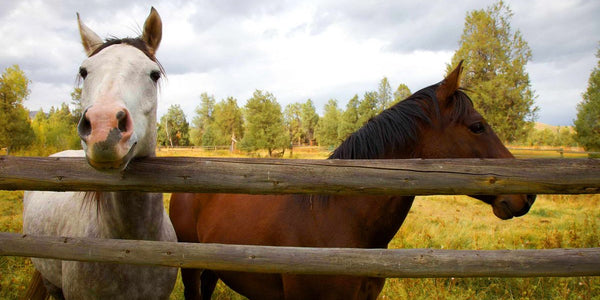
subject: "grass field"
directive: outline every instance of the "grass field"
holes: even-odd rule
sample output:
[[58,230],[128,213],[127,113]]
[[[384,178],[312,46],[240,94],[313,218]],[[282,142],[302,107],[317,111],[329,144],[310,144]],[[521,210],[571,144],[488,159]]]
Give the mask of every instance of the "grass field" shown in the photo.
[[[528,215],[507,221],[498,220],[493,214],[489,206],[477,200],[463,196],[439,196],[417,197],[412,209],[404,224],[390,244],[390,248],[485,249],[532,249],[600,247],[600,195],[541,195]],[[388,279],[379,299],[600,299],[600,277],[573,277],[569,278],[453,278],[431,279]],[[26,287],[33,269],[29,259],[14,257],[0,257],[0,299],[18,299]],[[22,227],[22,191],[0,191],[0,231],[20,232]],[[228,151],[164,150],[157,152],[161,156],[229,156]],[[328,153],[315,148],[294,149],[293,158],[325,158]],[[220,283],[212,299],[244,299]],[[171,299],[183,299],[182,285],[179,279]],[[165,194],[166,206],[170,195]],[[290,155],[286,152],[285,159]]]

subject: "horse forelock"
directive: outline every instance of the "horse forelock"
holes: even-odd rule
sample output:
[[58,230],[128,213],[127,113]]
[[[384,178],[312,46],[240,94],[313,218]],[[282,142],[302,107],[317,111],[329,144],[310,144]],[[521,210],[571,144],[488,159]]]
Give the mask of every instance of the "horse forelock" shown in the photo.
[[94,50],[90,56],[91,57],[97,54],[103,50],[113,45],[123,44],[131,46],[139,50],[151,60],[156,63],[159,67],[160,71],[162,75],[166,75],[164,69],[161,64],[156,57],[150,50],[149,46],[139,37],[135,38],[109,38],[101,45]]
[[[422,126],[433,126],[433,120],[441,120],[443,115],[436,95],[436,91],[440,84],[436,84],[420,90],[404,100],[399,102],[371,119],[357,131],[352,134],[331,154],[330,159],[374,159],[381,158],[390,151],[401,151],[410,152],[419,137]],[[453,122],[460,122],[471,112],[472,103],[468,96],[461,90],[457,90],[445,103],[451,106],[449,120]]]
[[471,99],[465,94],[466,89],[459,89],[451,96],[449,100],[449,104],[452,105],[451,109],[450,122],[462,122],[465,118],[471,114],[473,107],[473,103]]

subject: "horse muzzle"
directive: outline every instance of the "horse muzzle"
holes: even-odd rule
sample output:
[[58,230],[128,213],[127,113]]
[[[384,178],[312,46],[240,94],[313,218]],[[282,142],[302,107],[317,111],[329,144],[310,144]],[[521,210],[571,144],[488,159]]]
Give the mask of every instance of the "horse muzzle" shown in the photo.
[[514,194],[516,195],[475,195],[470,197],[478,199],[492,206],[494,214],[499,218],[505,220],[524,215],[528,212],[535,201],[537,195]]
[[492,205],[494,214],[499,218],[505,220],[524,215],[528,212],[535,201],[537,195],[498,195],[491,204]]
[[90,165],[96,169],[101,170],[123,170],[134,156],[134,152],[137,142],[137,138],[133,129],[133,121],[129,112],[126,108],[116,105],[111,106],[92,106],[85,110],[78,125],[78,131],[87,160]]

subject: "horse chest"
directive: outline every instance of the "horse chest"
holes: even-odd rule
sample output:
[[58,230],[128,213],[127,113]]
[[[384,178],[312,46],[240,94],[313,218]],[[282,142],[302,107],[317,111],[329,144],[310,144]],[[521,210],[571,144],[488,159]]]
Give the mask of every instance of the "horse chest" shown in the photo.
[[177,272],[177,268],[137,266],[101,263],[78,262],[62,261],[62,277],[71,279],[63,282],[62,288],[64,295],[67,299],[164,299],[169,297],[174,283],[173,280]]

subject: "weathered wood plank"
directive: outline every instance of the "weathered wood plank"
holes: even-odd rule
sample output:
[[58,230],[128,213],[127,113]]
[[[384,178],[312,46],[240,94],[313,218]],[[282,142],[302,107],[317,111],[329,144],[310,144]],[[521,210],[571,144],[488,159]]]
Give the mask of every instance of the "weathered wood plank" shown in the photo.
[[51,258],[69,260],[121,263],[253,272],[309,274],[328,274],[384,277],[500,277],[596,276],[600,275],[600,248],[528,250],[482,250],[382,249],[316,248],[252,246],[209,244],[177,243],[150,241],[117,240],[82,238],[46,237],[37,237],[12,233],[0,233],[0,255]]
[[152,192],[193,192],[271,194],[304,193],[347,194],[427,195],[436,194],[467,194],[472,195],[517,193],[540,194],[581,194],[600,193],[600,159],[535,159],[529,160],[505,159],[385,160],[307,160],[173,157],[149,158],[132,162],[128,168],[118,176],[97,171],[88,166],[84,158],[46,157],[16,157],[2,156],[0,160],[0,189],[11,190],[37,190],[76,191],[99,190],[111,191],[132,190]]

